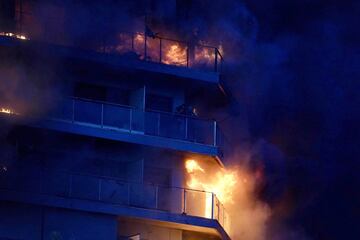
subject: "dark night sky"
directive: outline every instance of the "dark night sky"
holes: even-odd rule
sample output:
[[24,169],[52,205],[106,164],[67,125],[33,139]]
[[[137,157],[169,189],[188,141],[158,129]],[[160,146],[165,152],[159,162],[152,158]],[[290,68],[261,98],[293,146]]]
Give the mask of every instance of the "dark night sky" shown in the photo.
[[349,18],[358,19],[360,18],[354,14],[359,13],[359,5],[358,1],[352,0],[339,1],[335,0],[294,0],[290,1],[282,0],[274,0],[270,1],[258,0],[246,0],[246,4],[255,15],[260,23],[260,28],[259,35],[260,39],[264,39],[268,40],[280,35],[290,33],[304,33],[309,26],[316,20],[328,18],[334,19],[342,15],[347,15],[350,24],[353,23]]
[[[288,171],[293,171],[287,183],[287,195],[292,205],[292,214],[283,218],[290,225],[302,230],[309,239],[360,239],[360,230],[357,226],[360,218],[360,181],[359,144],[360,100],[359,96],[360,84],[360,33],[358,25],[360,21],[360,2],[351,0],[340,1],[288,0],[247,0],[246,4],[259,21],[258,44],[272,44],[285,53],[286,58],[281,65],[267,71],[268,75],[276,74],[263,80],[270,81],[272,86],[260,101],[264,110],[261,114],[255,114],[254,119],[268,119],[257,124],[258,135],[263,136],[276,145],[295,160],[288,162]],[[286,106],[279,109],[279,105]]]

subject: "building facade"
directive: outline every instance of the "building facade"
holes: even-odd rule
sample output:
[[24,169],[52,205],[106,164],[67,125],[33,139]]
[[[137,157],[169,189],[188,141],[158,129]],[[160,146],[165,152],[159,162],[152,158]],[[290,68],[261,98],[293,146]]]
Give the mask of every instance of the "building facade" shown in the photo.
[[[230,219],[224,207],[215,194],[198,189],[188,189],[184,164],[187,159],[196,159],[219,168],[223,167],[224,149],[220,123],[213,119],[215,110],[226,104],[226,96],[221,85],[222,55],[217,47],[205,46],[191,41],[191,34],[178,41],[156,32],[165,19],[171,19],[170,27],[174,27],[185,14],[186,1],[142,1],[141,9],[128,3],[123,12],[133,15],[116,14],[116,9],[121,9],[121,4],[113,1],[99,1],[95,4],[82,1],[5,0],[1,2],[0,45],[1,78],[0,115],[1,126],[0,143],[0,239],[100,239],[187,240],[230,239],[229,232]],[[131,17],[138,19],[144,16],[145,24],[139,29],[135,21],[125,20]]]

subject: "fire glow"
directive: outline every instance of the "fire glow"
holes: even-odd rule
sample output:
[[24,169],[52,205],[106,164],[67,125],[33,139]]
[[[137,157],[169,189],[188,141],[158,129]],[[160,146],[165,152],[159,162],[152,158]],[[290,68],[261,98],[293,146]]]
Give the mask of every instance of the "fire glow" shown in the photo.
[[12,109],[8,108],[1,107],[0,109],[0,113],[9,114],[9,115],[12,114],[16,114]]
[[165,56],[163,62],[162,60],[163,63],[171,65],[186,66],[187,62],[187,48],[185,47],[179,46],[181,45],[176,43],[174,44],[169,44],[169,45],[165,50]]
[[187,183],[189,188],[199,190],[206,191],[206,198],[205,202],[204,213],[206,218],[211,218],[213,215],[212,211],[213,207],[213,194],[218,198],[221,203],[225,205],[233,203],[233,193],[236,185],[238,181],[238,177],[236,171],[227,171],[225,170],[221,171],[217,171],[213,179],[209,179],[208,174],[199,164],[198,162],[192,159],[188,159],[185,163],[186,170],[190,177]]
[[[167,65],[173,65],[186,67],[187,66],[205,66],[212,67],[215,63],[216,55],[216,51],[223,55],[221,45],[218,50],[213,47],[197,45],[190,48],[187,43],[155,36],[147,36],[142,33],[138,32],[133,34],[122,33],[118,34],[118,39],[116,45],[105,47],[109,52],[113,51],[124,54],[130,51],[135,52],[141,60],[146,60],[156,62],[160,62]],[[201,45],[204,42],[200,41]]]
[[15,38],[22,40],[27,40],[29,39],[25,36],[20,34],[17,34],[9,32],[0,32],[0,36],[3,36]]

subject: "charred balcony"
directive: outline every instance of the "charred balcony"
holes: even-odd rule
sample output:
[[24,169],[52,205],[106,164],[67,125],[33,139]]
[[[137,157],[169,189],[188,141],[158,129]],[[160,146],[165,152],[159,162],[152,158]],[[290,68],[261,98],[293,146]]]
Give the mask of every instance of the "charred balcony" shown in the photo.
[[125,55],[140,60],[163,64],[199,70],[220,73],[222,68],[223,58],[218,48],[211,46],[192,44],[182,41],[156,36],[149,36],[149,34],[139,33],[130,33],[122,32],[113,37],[102,37],[101,40],[79,46],[78,47],[96,51],[106,54]]
[[117,38],[119,42],[113,39],[108,39],[89,42],[91,43],[84,42],[80,44],[72,43],[55,44],[51,42],[42,42],[42,40],[34,40],[30,39],[24,35],[8,32],[0,32],[0,45],[5,46],[12,46],[23,52],[30,51],[36,51],[41,55],[50,55],[55,57],[95,62],[102,65],[108,65],[116,69],[134,69],[142,71],[162,74],[214,83],[219,83],[221,70],[223,62],[223,58],[218,48],[209,46],[196,45],[192,46],[187,43],[170,39],[157,37],[153,38],[141,33],[120,33]]
[[67,57],[84,59],[106,64],[114,64],[118,67],[122,67],[166,74],[218,83],[223,63],[223,57],[219,48],[201,44],[205,42],[186,37],[184,41],[162,37],[168,35],[166,30],[163,34],[154,34],[146,28],[125,27],[119,28],[119,21],[107,15],[97,15],[95,20],[88,20],[81,17],[79,6],[70,4],[71,1],[54,1],[32,0],[6,0],[8,7],[1,10],[0,14],[5,16],[0,25],[0,36],[2,44],[8,45],[15,44],[5,40],[22,40],[22,45],[35,46],[40,50],[58,54]]

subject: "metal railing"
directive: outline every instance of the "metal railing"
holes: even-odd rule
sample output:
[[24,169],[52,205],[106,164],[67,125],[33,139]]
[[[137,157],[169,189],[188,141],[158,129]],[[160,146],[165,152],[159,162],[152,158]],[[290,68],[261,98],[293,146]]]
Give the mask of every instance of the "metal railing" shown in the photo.
[[[34,10],[39,7],[36,2],[26,3],[26,10],[23,6],[25,4],[20,0],[18,6],[15,10],[14,26],[4,26],[0,31],[8,32],[11,28],[16,35],[23,36],[28,39],[81,48],[85,48],[104,53],[119,54],[124,54],[135,53],[139,59],[165,64],[199,69],[216,72],[220,72],[223,64],[223,57],[218,48],[201,44],[182,41],[161,37],[152,33],[132,32],[132,33],[116,30],[112,31],[106,30],[108,26],[96,26],[97,32],[86,30],[81,34],[77,31],[74,32],[71,28],[65,28],[59,21],[61,18],[57,15],[48,14],[46,20],[47,20],[45,25]],[[28,19],[35,19],[40,25],[34,25],[32,21],[25,21]],[[43,30],[41,35],[35,30],[39,28]],[[52,26],[59,26],[59,28],[54,27]],[[72,18],[70,15],[68,20]]]
[[30,168],[9,167],[6,171],[0,172],[0,189],[61,197],[75,199],[95,201],[112,204],[163,211],[178,214],[183,214],[217,220],[222,227],[227,231],[230,223],[229,217],[223,205],[214,193],[184,188],[163,186],[145,183],[127,182],[120,179],[108,177],[77,173],[59,170],[40,168]]
[[155,136],[169,138],[217,147],[221,147],[221,137],[219,128],[215,121],[196,118],[190,116],[163,112],[147,111],[117,104],[78,98],[68,98],[59,103],[59,107],[50,112],[50,117],[55,120],[61,120],[68,121],[75,124],[79,124],[88,125],[118,131]]
[[218,48],[211,46],[196,44],[192,44],[187,42],[156,36],[149,36],[143,33],[131,33],[123,32],[112,38],[109,37],[105,38],[101,41],[101,46],[95,50],[105,53],[118,54],[124,54],[135,53],[137,58],[142,60],[177,66],[212,71],[217,72],[221,72],[223,61],[223,57]]
[[36,36],[32,36],[28,34],[23,34],[24,30],[17,30],[13,33],[3,34],[4,36],[30,40],[28,39],[44,42],[94,51],[106,54],[121,55],[131,58],[146,61],[168,65],[200,70],[210,72],[221,72],[224,59],[220,51],[217,47],[186,42],[157,36],[151,37],[143,33],[133,33],[121,32],[117,34],[93,36],[79,40],[74,39],[70,40],[53,39],[46,37]]

